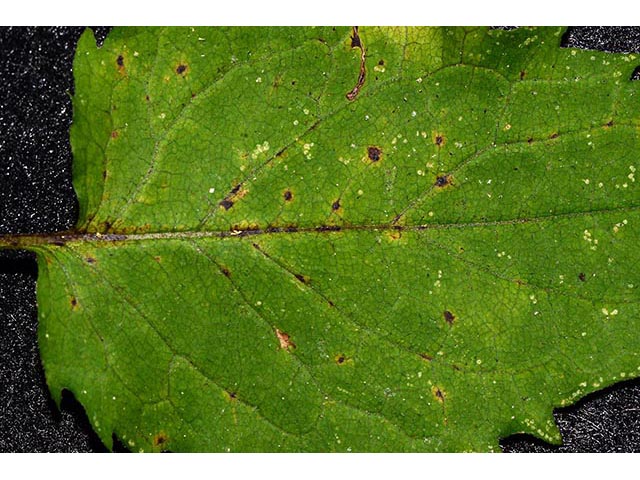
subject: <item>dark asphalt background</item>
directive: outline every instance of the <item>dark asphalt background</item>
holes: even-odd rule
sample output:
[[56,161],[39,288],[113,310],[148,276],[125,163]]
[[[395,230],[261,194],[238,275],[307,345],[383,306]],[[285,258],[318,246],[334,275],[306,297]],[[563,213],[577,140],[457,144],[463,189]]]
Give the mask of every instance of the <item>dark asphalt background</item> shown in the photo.
[[[73,89],[72,62],[76,43],[83,29],[75,27],[53,28],[0,28],[0,233],[54,232],[74,226],[77,214],[77,205],[71,183],[71,157],[68,135],[72,112],[69,94]],[[0,252],[0,452],[105,452],[105,448],[91,429],[83,409],[68,392],[63,395],[62,409],[58,410],[50,398],[38,355],[36,331],[37,319],[35,288],[37,269],[33,255],[20,252]],[[584,399],[575,406],[556,411],[555,415],[564,439],[564,446],[553,447],[529,436],[517,435],[500,441],[504,450],[510,452],[640,452],[640,380],[626,381]],[[640,27],[583,27],[570,29],[564,38],[564,46],[622,52],[640,52]],[[98,39],[104,39],[109,28],[97,28]],[[116,450],[125,451],[124,447],[116,444]]]

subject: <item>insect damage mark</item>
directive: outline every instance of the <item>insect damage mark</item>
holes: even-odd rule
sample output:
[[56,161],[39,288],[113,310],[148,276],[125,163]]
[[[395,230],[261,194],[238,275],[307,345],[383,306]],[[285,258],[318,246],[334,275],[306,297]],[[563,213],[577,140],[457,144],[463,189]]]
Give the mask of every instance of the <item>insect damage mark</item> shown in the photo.
[[360,91],[364,84],[366,76],[365,60],[366,56],[364,47],[363,47],[361,39],[358,32],[358,27],[354,25],[351,37],[351,48],[359,48],[361,53],[360,58],[360,64],[359,73],[356,85],[346,94],[346,98],[350,101],[355,100]]
[[296,348],[295,343],[291,339],[289,334],[280,330],[276,327],[275,332],[279,342],[280,348],[284,350],[290,351]]

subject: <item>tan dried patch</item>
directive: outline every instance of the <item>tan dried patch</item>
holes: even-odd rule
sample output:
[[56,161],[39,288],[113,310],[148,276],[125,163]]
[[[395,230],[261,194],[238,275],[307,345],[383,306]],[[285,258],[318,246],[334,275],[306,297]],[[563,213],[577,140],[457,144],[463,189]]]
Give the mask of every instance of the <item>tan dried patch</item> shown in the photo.
[[296,346],[291,339],[289,334],[280,330],[276,328],[276,335],[279,341],[280,348],[286,350],[291,350],[296,348]]

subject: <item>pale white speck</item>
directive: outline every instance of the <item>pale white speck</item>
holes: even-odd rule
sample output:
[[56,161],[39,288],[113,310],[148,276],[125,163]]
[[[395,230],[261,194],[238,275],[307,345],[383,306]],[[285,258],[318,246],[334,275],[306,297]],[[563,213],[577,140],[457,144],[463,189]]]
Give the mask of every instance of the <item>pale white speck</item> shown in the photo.
[[139,52],[135,51],[134,51],[133,55],[134,57],[138,57],[139,56]]
[[215,188],[213,187],[211,188],[209,188],[209,193],[211,194],[215,192]]
[[261,77],[257,77],[255,81],[257,83],[262,83],[262,79]]
[[163,112],[164,113],[160,113],[159,116],[160,119],[164,119],[166,118],[166,114]]
[[306,108],[304,108],[303,111],[304,114],[307,115],[311,112]]
[[261,306],[262,304],[262,302],[260,301],[258,301],[254,304],[257,306]]
[[416,111],[412,111],[411,114],[412,117],[416,117],[417,113]]
[[298,120],[294,120],[293,123],[294,126],[296,126],[300,123],[299,122]]

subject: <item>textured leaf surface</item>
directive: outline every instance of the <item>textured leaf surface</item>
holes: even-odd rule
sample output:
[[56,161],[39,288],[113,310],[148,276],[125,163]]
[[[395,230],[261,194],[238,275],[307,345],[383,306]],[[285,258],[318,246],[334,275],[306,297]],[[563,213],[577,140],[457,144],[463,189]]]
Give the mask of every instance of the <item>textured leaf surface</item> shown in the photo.
[[79,398],[101,438],[110,445],[112,431],[133,450],[214,451],[427,451],[496,450],[499,437],[522,431],[559,442],[551,410],[620,379],[638,375],[640,341],[636,334],[639,309],[637,255],[640,196],[635,179],[639,148],[638,84],[628,80],[637,61],[633,56],[559,49],[561,29],[520,29],[508,32],[483,29],[231,29],[119,29],[98,49],[89,31],[77,47],[73,129],[74,180],[82,213],[75,233],[62,237],[28,237],[15,242],[39,253],[40,350],[54,398],[66,387]]

